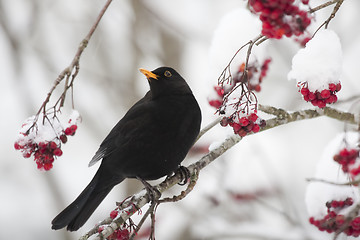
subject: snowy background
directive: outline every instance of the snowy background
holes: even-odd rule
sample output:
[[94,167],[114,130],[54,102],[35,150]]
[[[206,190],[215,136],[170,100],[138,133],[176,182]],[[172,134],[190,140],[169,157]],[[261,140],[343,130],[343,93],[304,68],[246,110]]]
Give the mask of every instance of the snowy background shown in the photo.
[[[75,82],[75,107],[81,113],[83,121],[76,133],[63,148],[64,154],[54,164],[54,168],[48,172],[39,172],[32,160],[23,158],[13,147],[18,130],[25,119],[36,113],[57,76],[70,63],[80,42],[87,33],[105,1],[65,0],[0,0],[0,66],[1,78],[0,99],[1,123],[0,154],[0,239],[76,239],[99,220],[105,218],[115,206],[115,201],[119,201],[141,188],[135,180],[127,180],[113,190],[85,225],[78,232],[52,231],[50,221],[78,195],[91,179],[98,166],[87,168],[88,163],[103,139],[131,105],[148,90],[146,79],[137,69],[141,67],[152,70],[161,65],[171,66],[178,70],[188,82],[201,106],[204,126],[214,119],[214,110],[207,102],[219,75],[228,62],[224,55],[210,54],[214,32],[223,17],[233,10],[246,7],[246,2],[242,0],[191,1],[187,0],[113,1],[80,60],[80,72]],[[157,239],[330,239],[330,235],[320,232],[309,224],[305,203],[306,178],[314,176],[317,164],[327,144],[344,129],[343,123],[325,117],[293,123],[247,137],[227,153],[201,172],[199,181],[194,190],[188,197],[179,203],[162,205],[158,208],[156,233]],[[262,91],[257,95],[260,103],[292,110],[311,108],[311,104],[304,102],[294,82],[286,79],[291,67],[291,59],[300,46],[289,38],[260,45],[272,59],[268,75],[262,83]],[[360,2],[356,0],[346,0],[329,27],[338,34],[342,46],[343,56],[342,90],[338,94],[339,100],[359,95],[360,89],[359,78],[360,32],[358,27]],[[258,34],[244,22],[235,22],[229,26],[224,39],[230,39],[232,43],[224,43],[224,52],[234,45],[239,47]],[[217,126],[199,141],[198,146],[207,146],[216,141],[222,141],[232,130]],[[312,33],[331,13],[331,7],[315,13],[315,23],[309,27]],[[191,154],[185,165],[200,158],[202,154]],[[68,100],[63,114],[69,114],[71,105]],[[309,5],[315,6],[326,1],[312,0]],[[340,109],[349,109],[346,104],[337,104]]]

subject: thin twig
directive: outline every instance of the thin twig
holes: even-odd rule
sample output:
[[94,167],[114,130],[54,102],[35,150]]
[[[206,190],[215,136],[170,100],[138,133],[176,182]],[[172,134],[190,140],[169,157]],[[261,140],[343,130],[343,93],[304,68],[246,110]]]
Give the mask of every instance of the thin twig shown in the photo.
[[331,181],[325,180],[326,179],[310,178],[305,179],[310,182],[319,182],[328,184],[332,185],[343,186],[349,186],[356,185],[360,183],[360,180],[352,181],[343,183],[339,183]]
[[340,1],[343,1],[341,0],[331,0],[333,1],[329,1],[318,6],[310,9],[309,12],[309,13],[313,13],[317,11],[327,7]]
[[[62,94],[57,102],[60,100],[60,105],[58,111],[62,107],[65,100],[66,93],[69,88],[73,86],[73,82],[79,71],[79,61],[82,54],[84,50],[87,46],[101,19],[112,1],[113,0],[108,0],[100,12],[95,22],[86,36],[81,42],[73,59],[70,65],[63,70],[58,76],[55,81],[52,87],[48,93],[46,98],[39,109],[36,115],[39,115],[42,111],[45,117],[47,111],[46,106],[50,99],[54,91],[64,78],[66,79],[66,83]],[[70,75],[71,76],[71,80],[69,84]]]

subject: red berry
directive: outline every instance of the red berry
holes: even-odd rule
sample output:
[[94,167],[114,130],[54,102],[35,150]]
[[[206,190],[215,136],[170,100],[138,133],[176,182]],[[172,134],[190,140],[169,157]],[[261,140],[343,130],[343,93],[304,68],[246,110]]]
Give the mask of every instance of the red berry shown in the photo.
[[311,92],[309,92],[308,96],[310,101],[317,99],[316,98],[316,97],[315,93]]
[[237,132],[241,129],[241,125],[237,123],[233,123],[233,126],[232,126],[235,133],[239,133]]
[[353,203],[353,199],[352,198],[348,198],[345,200],[345,204],[348,206],[351,206]]
[[219,86],[215,86],[214,88],[218,95],[219,96],[222,98],[224,95],[224,89],[223,88]]
[[237,133],[239,136],[244,137],[248,134],[247,133],[244,129],[240,129]]
[[300,91],[303,96],[308,96],[308,95],[310,92],[308,88],[302,88],[301,91]]
[[39,142],[38,145],[39,149],[47,149],[48,145],[48,143],[44,142]]
[[334,83],[330,83],[329,86],[329,90],[333,92],[337,91],[336,90],[336,85]]
[[71,128],[69,127],[65,129],[64,132],[66,135],[73,135],[74,134]]
[[337,99],[336,95],[332,94],[326,99],[326,103],[329,104],[335,103],[337,100]]
[[60,156],[63,154],[62,150],[60,148],[56,148],[53,152],[54,155],[59,157]]
[[245,117],[243,117],[239,119],[239,124],[242,126],[247,126],[249,123],[249,119]]
[[360,217],[357,217],[353,219],[351,223],[352,228],[355,230],[360,230]]
[[33,152],[24,152],[23,155],[24,158],[30,158],[30,157],[32,153]]
[[318,100],[317,106],[320,108],[324,108],[326,105],[326,101],[324,100]]
[[74,134],[77,129],[77,125],[71,125],[70,127],[73,132],[74,132]]
[[67,141],[67,136],[63,134],[64,135],[60,135],[60,139],[62,143],[66,143]]
[[329,98],[330,94],[330,91],[326,89],[325,89],[321,91],[321,98],[325,99]]
[[261,90],[261,86],[258,84],[254,86],[254,90],[257,92],[260,92]]
[[53,167],[52,163],[46,163],[43,165],[44,169],[44,170],[48,171],[49,170]]
[[345,148],[341,150],[339,154],[341,157],[347,157],[349,155],[349,151]]
[[111,210],[110,217],[110,218],[114,219],[118,214],[118,211],[114,210],[112,212]]
[[226,127],[229,123],[229,119],[227,117],[223,117],[220,122],[220,125],[224,127]]
[[254,113],[250,114],[251,115],[247,118],[251,121],[254,122],[256,121],[258,117],[257,114]]
[[50,149],[54,150],[54,149],[58,148],[57,144],[54,142],[53,141],[49,142],[49,145],[48,145]]
[[341,89],[341,84],[339,83],[337,84],[336,85],[336,91],[340,91]]
[[254,124],[253,129],[252,127],[252,132],[257,133],[255,132],[259,132],[260,128],[261,127],[257,124]]
[[17,150],[19,150],[23,148],[23,146],[22,146],[17,142],[14,143],[14,148]]
[[331,203],[331,207],[336,208],[339,206],[338,201],[333,200]]
[[[222,105],[222,101],[220,100],[209,100],[209,105],[213,107],[218,108]],[[69,135],[68,133],[67,135]]]

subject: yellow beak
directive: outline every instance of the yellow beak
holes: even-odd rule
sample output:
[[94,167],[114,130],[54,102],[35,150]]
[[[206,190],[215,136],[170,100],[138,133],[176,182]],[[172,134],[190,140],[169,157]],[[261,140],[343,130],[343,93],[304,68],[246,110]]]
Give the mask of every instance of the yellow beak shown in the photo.
[[144,74],[149,81],[151,80],[149,79],[154,79],[158,80],[159,76],[153,73],[152,72],[142,68],[140,68],[139,71]]

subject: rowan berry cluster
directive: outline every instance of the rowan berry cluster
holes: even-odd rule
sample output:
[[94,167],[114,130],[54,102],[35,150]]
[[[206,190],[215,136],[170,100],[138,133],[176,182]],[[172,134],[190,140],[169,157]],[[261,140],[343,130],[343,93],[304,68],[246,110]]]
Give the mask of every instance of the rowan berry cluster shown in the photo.
[[225,117],[221,119],[220,125],[224,127],[228,125],[232,127],[234,131],[234,133],[239,135],[239,136],[243,137],[252,132],[254,133],[259,132],[260,128],[265,126],[266,124],[265,120],[259,118],[256,113],[251,113],[250,115],[241,117],[237,121],[233,119],[235,118],[233,117]]
[[343,215],[338,213],[342,210],[353,205],[353,198],[347,198],[339,201],[335,200],[329,201],[326,203],[327,210],[327,214],[321,219],[315,219],[314,217],[310,217],[309,222],[315,226],[321,231],[325,231],[329,233],[336,232],[340,230],[348,236],[356,237],[360,236],[360,216],[357,216],[352,219],[348,219]]
[[359,150],[357,149],[351,149],[343,148],[340,152],[333,157],[334,161],[335,161],[340,164],[344,173],[349,173],[352,179],[353,179],[358,175],[360,174],[360,166],[356,165],[356,161],[359,157]]
[[321,90],[322,91],[317,90],[313,92],[308,89],[308,84],[309,83],[306,82],[302,83],[298,83],[299,91],[302,95],[305,101],[310,102],[311,102],[313,106],[316,106],[320,108],[324,108],[327,104],[331,104],[337,102],[337,98],[336,93],[341,90],[341,85],[342,84],[338,83],[337,84],[333,83],[328,84],[328,88]]
[[38,169],[48,171],[53,167],[53,163],[56,158],[62,156],[63,152],[61,148],[68,140],[68,136],[72,136],[76,133],[77,127],[77,122],[80,118],[77,112],[70,119],[68,123],[70,126],[64,129],[57,118],[50,118],[43,115],[30,117],[30,118],[26,120],[19,132],[18,138],[14,144],[14,148],[22,152],[24,158],[29,158],[33,156]]
[[[299,6],[295,5],[295,0],[248,0],[249,4],[253,11],[260,14],[260,19],[262,22],[262,34],[269,38],[281,39],[283,35],[289,37],[293,35],[298,36],[302,34],[311,23],[311,19],[309,15],[306,11],[300,9]],[[302,5],[307,5],[309,1],[307,0],[302,0]]]
[[260,85],[263,79],[267,74],[267,73],[269,66],[270,61],[271,63],[271,58],[267,58],[260,67],[259,61],[252,62],[254,63],[249,63],[247,71],[247,75],[244,74],[245,68],[245,63],[242,63],[239,68],[233,79],[234,82],[237,83],[239,82],[248,83],[248,86],[249,90],[253,90],[257,92],[261,91],[261,87]]

